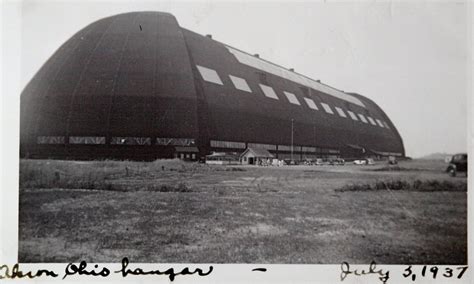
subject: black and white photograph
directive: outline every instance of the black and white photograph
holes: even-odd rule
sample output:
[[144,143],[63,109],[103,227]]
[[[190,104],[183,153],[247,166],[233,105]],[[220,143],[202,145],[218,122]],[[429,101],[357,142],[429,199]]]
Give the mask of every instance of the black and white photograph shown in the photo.
[[[259,1],[22,1],[16,3],[18,28],[17,93],[3,89],[3,117],[14,117],[1,123],[4,142],[3,155],[16,158],[8,164],[2,157],[3,169],[14,163],[8,175],[15,179],[16,189],[7,188],[6,179],[2,179],[2,204],[13,203],[16,212],[2,213],[2,221],[11,217],[17,264],[87,263],[92,271],[94,263],[201,264],[247,264],[257,268],[252,275],[271,273],[273,265],[332,265],[335,274],[316,283],[386,283],[428,281],[467,283],[471,280],[468,268],[468,162],[472,145],[472,108],[471,3],[467,1]],[[399,265],[400,272],[383,273],[383,266]],[[280,282],[300,283],[295,275],[281,278]],[[12,278],[6,265],[2,277]],[[3,240],[0,249],[9,245]]]

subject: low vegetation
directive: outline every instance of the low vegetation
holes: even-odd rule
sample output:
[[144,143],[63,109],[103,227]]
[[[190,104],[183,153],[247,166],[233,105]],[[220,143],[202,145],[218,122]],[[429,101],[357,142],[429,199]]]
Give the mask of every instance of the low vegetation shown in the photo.
[[378,172],[391,171],[397,172],[402,171],[421,171],[424,169],[414,168],[409,168],[397,166],[383,166],[385,167],[380,167],[372,169],[370,170]]
[[[149,182],[166,172],[190,173],[211,171],[213,169],[205,165],[193,163],[187,163],[177,160],[158,160],[154,162],[112,161],[81,162],[71,161],[58,161],[24,160],[20,162],[20,188],[23,189],[82,189],[99,190],[122,191],[138,191],[138,190],[167,192],[171,191],[182,192],[186,192],[190,191],[189,187],[184,183],[180,183],[176,185],[167,183],[159,184]],[[144,180],[148,182],[139,182]]]
[[445,180],[441,181],[432,179],[430,180],[423,180],[417,179],[413,181],[398,179],[393,180],[381,180],[370,183],[364,183],[352,184],[344,185],[343,187],[336,189],[337,192],[354,191],[366,191],[389,190],[395,190],[420,191],[424,192],[443,191],[456,191],[467,192],[467,181],[449,181]]
[[87,161],[22,160],[20,165],[19,228],[19,262],[118,262],[126,255],[132,262],[191,263],[340,263],[345,260],[352,264],[375,262],[389,264],[465,264],[467,260],[467,220],[466,177],[451,178],[444,171],[445,163],[431,161],[400,161],[400,168],[425,169],[410,171],[371,171],[370,169],[387,166],[383,163],[372,166],[302,166],[266,167],[233,165],[225,166],[188,163],[177,160],[164,160],[152,162],[112,161]]
[[184,183],[179,183],[176,185],[171,184],[165,185],[153,185],[155,184],[149,185],[146,189],[147,191],[166,192],[191,192],[192,190],[191,188]]

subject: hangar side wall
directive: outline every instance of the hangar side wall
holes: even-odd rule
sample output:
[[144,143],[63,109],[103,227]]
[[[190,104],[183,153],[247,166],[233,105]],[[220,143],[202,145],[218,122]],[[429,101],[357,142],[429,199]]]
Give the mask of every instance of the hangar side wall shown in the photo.
[[[209,106],[209,116],[212,120],[211,139],[235,142],[251,142],[278,145],[290,145],[293,131],[293,145],[312,146],[336,149],[346,149],[348,144],[359,146],[383,152],[398,153],[404,157],[404,150],[402,141],[395,127],[381,109],[374,103],[359,95],[352,96],[363,101],[363,106],[348,102],[314,89],[310,89],[297,83],[241,63],[229,50],[226,46],[210,38],[202,36],[188,30],[184,30],[185,38],[195,65],[204,67],[216,72],[220,79],[221,83],[215,83],[204,80],[202,76],[197,76],[203,87],[206,100]],[[383,127],[350,119],[347,110],[382,120],[387,123],[389,127]],[[244,79],[251,91],[237,90],[230,76]],[[278,99],[266,97],[261,88],[261,84],[272,87]],[[300,105],[290,103],[283,92],[289,92],[295,95]],[[305,98],[311,98],[318,107],[317,111],[309,108],[305,103]],[[326,113],[321,106],[322,103],[328,104],[333,110],[333,114]],[[346,113],[347,117],[340,117],[334,107],[342,108]]]
[[[91,24],[73,36],[47,61],[24,90],[21,97],[21,140],[23,156],[29,153],[48,153],[53,156],[67,156],[72,157],[89,156],[94,157],[124,155],[131,157],[136,156],[171,156],[170,152],[157,142],[159,138],[174,138],[197,139],[199,133],[195,87],[189,57],[181,30],[175,18],[170,14],[150,12],[124,14],[103,19]],[[64,137],[64,144],[55,146],[38,144],[37,137]],[[149,138],[150,145],[157,145],[154,149],[137,145],[120,145],[120,141],[133,141],[137,138]],[[81,140],[71,141],[70,137],[86,137]]]

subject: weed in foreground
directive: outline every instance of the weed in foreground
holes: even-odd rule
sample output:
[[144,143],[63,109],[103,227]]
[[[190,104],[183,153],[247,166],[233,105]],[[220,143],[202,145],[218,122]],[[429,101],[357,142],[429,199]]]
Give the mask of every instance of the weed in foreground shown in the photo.
[[149,185],[146,189],[147,191],[164,192],[192,192],[192,189],[186,185],[187,184],[181,182],[176,185],[171,185],[167,184],[163,185]]
[[428,180],[423,180],[417,179],[411,182],[406,180],[397,179],[395,180],[388,180],[378,181],[371,183],[350,184],[334,190],[338,192],[353,191],[364,191],[391,190],[395,190],[418,191],[427,192],[456,191],[467,192],[467,184],[465,181],[457,182],[450,181]]

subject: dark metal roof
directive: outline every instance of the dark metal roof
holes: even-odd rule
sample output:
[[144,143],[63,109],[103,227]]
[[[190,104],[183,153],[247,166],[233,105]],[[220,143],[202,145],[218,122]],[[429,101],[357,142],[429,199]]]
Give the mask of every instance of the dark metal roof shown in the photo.
[[[229,50],[228,46],[180,27],[176,19],[170,14],[157,12],[137,12],[118,15],[102,19],[87,26],[63,44],[43,66],[29,83],[21,95],[20,127],[21,153],[32,151],[48,153],[54,146],[37,147],[36,142],[39,136],[67,137],[71,136],[106,137],[106,142],[101,149],[105,155],[113,156],[130,149],[130,155],[137,153],[164,153],[164,146],[158,151],[142,147],[155,147],[154,141],[148,146],[113,149],[110,143],[112,137],[150,137],[152,142],[157,138],[178,138],[195,139],[201,151],[209,151],[209,140],[290,145],[292,135],[295,145],[334,148],[343,148],[350,144],[379,151],[404,153],[403,140],[386,114],[372,101],[357,94],[350,94],[362,102],[362,106],[301,84],[241,63]],[[304,102],[304,98],[310,98],[318,104],[325,103],[386,121],[391,129],[380,127],[341,117],[337,113],[331,114],[310,109]],[[204,81],[197,69],[197,65],[215,70],[224,84],[218,85]],[[244,78],[253,93],[236,89],[228,75]],[[263,94],[258,84],[272,86],[279,100],[271,99]],[[283,91],[292,92],[302,105],[290,104]],[[72,145],[60,146],[66,152],[80,149],[80,145]],[[97,155],[97,150],[90,151],[78,150],[77,155]]]
[[180,138],[197,137],[199,130],[197,112],[197,101],[191,63],[182,32],[175,18],[171,14],[154,12],[139,12],[118,15],[97,21],[84,28],[63,44],[43,66],[27,86],[21,95],[22,140],[28,139],[28,136],[45,135],[161,137]]
[[[402,141],[395,127],[381,109],[372,101],[362,96],[355,94],[350,94],[362,101],[365,107],[360,106],[285,79],[241,63],[237,59],[228,49],[226,45],[200,35],[188,30],[182,29],[194,64],[207,67],[216,71],[224,85],[218,85],[204,81],[198,72],[194,70],[197,82],[209,107],[209,116],[212,138],[228,141],[245,141],[284,145],[290,145],[292,123],[293,119],[294,145],[330,147],[346,147],[346,143],[375,148],[381,145],[391,151],[404,153]],[[347,118],[340,117],[337,113],[328,114],[320,107],[323,102],[329,104],[334,110],[335,106],[358,113],[382,119],[389,124],[390,129],[380,127]],[[248,93],[235,88],[229,76],[230,75],[245,79],[253,93]],[[260,88],[259,84],[264,84],[272,87],[279,99],[275,100],[266,97]],[[294,93],[301,105],[290,104],[282,91]],[[319,106],[321,110],[316,111],[309,108],[304,102],[304,97],[313,99]]]
[[273,158],[274,156],[269,152],[265,149],[257,148],[248,148],[239,156],[243,157],[247,155],[248,153],[252,153],[254,156],[262,158]]

